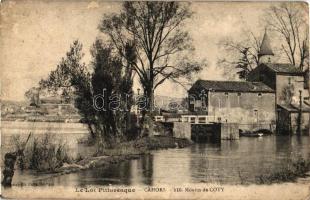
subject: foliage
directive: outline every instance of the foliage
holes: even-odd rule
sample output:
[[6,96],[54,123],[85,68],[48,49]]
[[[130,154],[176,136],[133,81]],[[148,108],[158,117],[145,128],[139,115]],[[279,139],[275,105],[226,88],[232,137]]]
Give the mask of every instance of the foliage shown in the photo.
[[[84,63],[81,62],[83,56],[81,43],[77,41],[74,42],[65,58],[62,59],[56,70],[52,71],[47,79],[41,80],[40,85],[43,88],[47,88],[52,91],[63,90],[70,91],[71,95],[75,97],[75,105],[83,119],[87,124],[93,139],[97,141],[100,150],[104,146],[109,147],[119,140],[124,139],[123,136],[129,128],[129,113],[132,103],[131,97],[132,89],[132,73],[128,65],[125,65],[119,57],[115,54],[112,46],[103,44],[101,40],[97,39],[92,47],[91,52],[93,59],[90,65],[93,69],[91,73]],[[95,109],[94,104],[94,98],[99,95],[103,98],[99,109]],[[126,49],[128,56],[133,56],[130,52],[130,46],[128,45]]]
[[[101,123],[103,130],[99,130],[105,135],[105,139],[109,138],[110,141],[114,139],[121,139],[130,127],[130,119],[129,114],[133,100],[132,99],[132,72],[128,65],[123,65],[122,60],[117,55],[113,54],[113,47],[110,45],[104,45],[101,40],[96,40],[91,51],[93,58],[94,58],[92,64],[94,72],[93,72],[91,81],[94,95],[101,94],[105,88],[104,96],[110,98],[105,98],[105,103],[103,106],[104,112],[100,111],[96,111],[96,120],[101,121],[106,123]],[[127,46],[128,55],[131,47]]]
[[[190,60],[189,55],[194,49],[192,45],[192,40],[187,31],[182,30],[184,23],[192,14],[189,9],[187,4],[176,2],[153,2],[147,1],[145,2],[124,2],[121,10],[119,14],[115,14],[104,17],[99,26],[100,31],[105,33],[118,51],[119,55],[129,63],[131,68],[137,75],[143,88],[144,95],[147,99],[146,107],[143,112],[143,116],[147,112],[153,111],[154,91],[156,88],[167,80],[171,80],[180,83],[177,78],[190,78],[190,75],[201,70],[201,64]],[[128,43],[133,44],[133,48],[135,59],[128,57],[124,51]]]
[[310,172],[310,161],[308,161],[302,158],[303,157],[298,157],[296,161],[289,161],[287,165],[280,170],[270,174],[257,176],[255,181],[259,184],[268,184],[286,182],[291,182],[295,181],[298,177],[304,177],[309,170]]
[[67,151],[65,147],[65,144],[59,143],[56,144],[52,141],[54,140],[53,136],[49,134],[45,134],[42,139],[36,138],[34,138],[32,149],[29,153],[30,153],[30,163],[29,168],[32,169],[40,171],[53,171],[57,168],[61,167],[65,162],[70,164],[71,160],[67,154]]
[[238,60],[236,67],[236,68],[240,70],[236,73],[238,74],[240,79],[247,79],[248,75],[253,69],[251,64],[252,64],[250,60],[252,59],[248,57],[250,57],[251,56],[249,52],[249,48],[244,48],[241,52],[242,57]]
[[91,123],[94,119],[94,111],[92,108],[92,99],[91,76],[87,69],[85,64],[80,62],[84,55],[82,52],[82,44],[75,40],[71,46],[70,45],[70,50],[66,53],[66,57],[63,57],[55,70],[51,71],[47,79],[42,79],[39,84],[41,89],[46,89],[51,92],[55,93],[61,91],[65,91],[75,96],[75,105],[78,109],[80,114],[86,121],[93,137],[96,137]]
[[25,148],[25,144],[20,137],[20,135],[13,135],[12,138],[12,142],[14,145],[15,152],[21,152],[21,154],[17,159],[17,163],[20,169],[23,170],[25,169],[25,164],[24,157],[23,148]]
[[[60,141],[55,142],[55,137],[52,135],[47,133],[40,137],[34,137],[32,142],[28,144],[25,150],[18,158],[18,165],[21,170],[26,169],[31,169],[41,171],[53,171],[57,168],[61,167],[65,163],[70,163],[71,159],[67,153],[66,144]],[[15,146],[16,151],[18,151],[25,146],[21,141],[20,135],[12,137],[12,139]]]

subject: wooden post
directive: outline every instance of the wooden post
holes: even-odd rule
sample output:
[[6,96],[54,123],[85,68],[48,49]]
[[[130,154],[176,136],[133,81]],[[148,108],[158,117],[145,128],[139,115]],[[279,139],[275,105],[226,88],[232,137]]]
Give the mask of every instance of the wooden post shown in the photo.
[[5,156],[4,166],[3,175],[2,185],[5,187],[11,187],[12,181],[14,174],[14,168],[17,156],[17,152],[12,152],[14,153],[6,153]]
[[14,152],[6,153],[5,156],[4,165],[3,176],[2,185],[5,187],[11,187],[12,181],[14,174],[14,168],[17,157],[23,155],[23,152],[28,142],[31,135],[31,132],[28,136],[28,137],[22,148]]

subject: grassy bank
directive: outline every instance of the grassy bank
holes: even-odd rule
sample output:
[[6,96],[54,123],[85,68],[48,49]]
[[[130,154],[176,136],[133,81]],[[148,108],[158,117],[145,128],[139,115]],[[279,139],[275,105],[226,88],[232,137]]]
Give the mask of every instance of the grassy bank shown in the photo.
[[68,151],[67,143],[61,139],[57,139],[55,134],[46,133],[42,135],[32,135],[34,136],[29,135],[29,142],[27,139],[27,146],[26,143],[25,138],[22,138],[21,135],[14,135],[10,138],[13,145],[11,151],[5,153],[11,154],[15,152],[19,152],[16,162],[16,166],[21,170],[34,170],[40,172],[52,172],[63,165],[63,163],[71,163],[75,160],[71,156]]
[[183,148],[188,146],[192,144],[191,140],[170,137],[160,136],[156,136],[154,137],[148,137],[140,138],[136,140],[128,142],[121,143],[117,145],[112,149],[105,149],[102,155],[107,156],[111,156],[130,155],[145,154],[152,150],[164,149],[171,148]]
[[303,178],[307,176],[307,172],[309,172],[310,170],[310,160],[306,160],[300,157],[297,159],[288,161],[287,165],[275,172],[269,174],[261,175],[256,177],[256,183],[259,184],[269,184],[287,182],[294,182],[299,178]]
[[83,170],[108,166],[112,164],[116,164],[124,161],[133,159],[137,159],[143,154],[148,154],[151,150],[155,150],[171,148],[183,148],[188,146],[192,144],[191,140],[185,139],[181,139],[177,138],[167,137],[157,136],[159,137],[146,137],[138,139],[134,141],[127,142],[121,143],[116,146],[112,149],[105,149],[103,153],[99,155],[96,155],[92,157],[82,158],[75,162],[70,164],[65,163],[60,167],[54,170],[54,174],[51,177],[57,176],[65,174],[72,173]]
[[[138,159],[143,154],[148,154],[152,150],[172,148],[181,148],[186,147],[192,144],[191,140],[160,136],[152,137],[144,137],[139,139],[118,144],[113,149],[104,149],[101,154],[86,154],[84,156],[79,154],[77,157],[72,157],[72,155],[69,151],[65,142],[56,138],[54,134],[44,134],[43,136],[32,136],[25,149],[16,161],[16,167],[21,170],[32,170],[40,174],[45,175],[40,178],[33,180],[33,184],[41,185],[47,179],[70,173],[79,172],[77,171],[102,167],[107,167],[112,164],[116,164],[127,160]],[[25,142],[24,139],[19,136],[15,136],[11,138],[14,145],[12,151],[17,152],[23,147]],[[96,150],[95,146],[89,148]]]

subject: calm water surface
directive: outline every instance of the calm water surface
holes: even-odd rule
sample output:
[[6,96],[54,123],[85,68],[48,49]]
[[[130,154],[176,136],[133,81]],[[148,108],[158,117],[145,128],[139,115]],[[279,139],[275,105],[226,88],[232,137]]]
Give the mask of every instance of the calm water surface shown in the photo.
[[77,186],[96,185],[152,185],[163,184],[202,183],[238,184],[243,179],[249,182],[254,182],[255,176],[280,169],[286,163],[289,158],[295,158],[299,155],[306,159],[310,159],[310,137],[267,136],[262,138],[242,138],[238,141],[224,141],[220,144],[196,144],[190,147],[182,149],[173,149],[154,151],[150,155],[142,156],[140,159],[128,161],[105,168],[100,168],[93,170],[88,170],[77,173],[62,176],[49,180],[49,184]]
[[[233,184],[240,183],[241,179],[247,180],[249,182],[254,182],[255,176],[271,172],[279,169],[286,164],[289,159],[294,159],[300,156],[306,159],[310,159],[310,137],[304,136],[300,137],[278,136],[267,136],[260,138],[250,138],[242,137],[236,141],[221,141],[221,144],[198,144],[182,149],[173,149],[153,151],[150,155],[141,156],[139,159],[127,161],[109,167],[94,169],[47,179],[40,183],[40,185],[82,186],[89,185],[146,185],[169,184],[178,185],[184,183],[218,183]],[[78,124],[32,123],[2,123],[2,134],[1,138],[2,162],[4,153],[12,149],[12,143],[11,139],[12,135],[19,134],[25,139],[30,131],[37,131],[36,136],[48,129],[52,132],[57,132],[57,138],[66,142],[71,154],[74,155],[86,153],[90,155],[92,152],[87,152],[87,148],[78,144],[76,139],[86,136],[85,128]],[[30,183],[50,175],[41,175],[28,171],[22,172],[16,171],[13,181],[14,184],[25,183]]]

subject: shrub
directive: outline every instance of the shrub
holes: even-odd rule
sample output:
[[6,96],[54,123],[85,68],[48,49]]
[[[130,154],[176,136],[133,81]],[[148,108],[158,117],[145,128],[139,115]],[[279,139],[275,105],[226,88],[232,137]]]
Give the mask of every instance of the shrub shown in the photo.
[[62,166],[66,161],[67,163],[71,162],[71,160],[67,154],[67,149],[65,148],[65,144],[61,142],[56,143],[52,142],[54,141],[54,137],[50,134],[44,134],[43,138],[39,139],[40,138],[34,138],[32,149],[30,153],[30,164],[29,168],[32,169],[40,171],[53,171],[57,168]]
[[[19,157],[18,161],[18,165],[20,169],[31,169],[39,171],[49,172],[53,172],[57,168],[62,166],[65,162],[70,164],[71,159],[68,155],[66,145],[64,142],[56,140],[54,135],[46,133],[42,136],[33,137],[32,143],[30,140],[23,154]],[[21,145],[20,138],[21,137],[17,136],[13,139],[15,142],[15,147],[18,151]]]
[[297,160],[293,161],[292,160],[288,161],[288,165],[280,170],[266,175],[260,175],[256,177],[256,182],[259,184],[268,184],[286,182],[291,182],[295,181],[298,177],[305,177],[307,172],[310,171],[310,161],[308,161],[302,158],[303,157],[298,157]]

